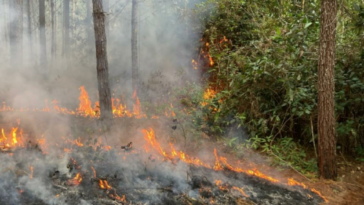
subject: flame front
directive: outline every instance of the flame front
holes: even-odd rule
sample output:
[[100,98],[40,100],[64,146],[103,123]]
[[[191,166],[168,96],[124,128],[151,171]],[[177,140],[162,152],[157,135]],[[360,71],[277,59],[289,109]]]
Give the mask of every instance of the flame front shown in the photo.
[[[218,171],[224,170],[225,168],[231,171],[239,173],[243,173],[264,179],[273,183],[279,183],[279,180],[270,176],[264,174],[255,168],[253,169],[244,169],[240,167],[235,167],[227,162],[227,158],[223,157],[219,157],[216,149],[212,150],[215,158],[215,162],[213,166],[207,163],[202,162],[199,158],[193,158],[181,151],[177,151],[172,143],[170,143],[170,153],[167,153],[156,139],[154,130],[151,127],[149,130],[143,129],[144,138],[149,145],[156,151],[166,159],[172,160],[177,158],[186,163],[195,165],[196,166],[201,166]],[[290,186],[300,186],[305,189],[308,189],[308,187],[302,183],[300,183],[291,178],[286,184]],[[319,196],[326,202],[328,201],[320,192],[315,189],[309,189],[315,193]],[[245,193],[242,188],[236,187],[232,187],[232,189],[239,191],[243,196],[248,197]],[[219,181],[215,181],[216,185],[221,187],[221,180],[217,180]]]

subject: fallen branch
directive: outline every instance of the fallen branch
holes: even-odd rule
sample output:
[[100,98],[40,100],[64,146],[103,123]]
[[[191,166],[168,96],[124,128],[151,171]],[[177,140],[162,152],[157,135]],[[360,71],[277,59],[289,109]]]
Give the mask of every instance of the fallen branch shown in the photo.
[[68,188],[60,185],[52,184],[54,187],[65,190],[68,190]]

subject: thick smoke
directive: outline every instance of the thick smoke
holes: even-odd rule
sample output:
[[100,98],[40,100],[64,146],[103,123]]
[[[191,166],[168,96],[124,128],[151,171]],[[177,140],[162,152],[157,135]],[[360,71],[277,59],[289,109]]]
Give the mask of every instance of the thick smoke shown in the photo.
[[[0,51],[1,77],[0,82],[1,90],[0,101],[13,108],[42,108],[47,103],[50,107],[52,100],[56,99],[64,107],[75,109],[78,104],[79,86],[85,86],[92,101],[98,100],[96,70],[95,47],[92,18],[92,3],[91,11],[87,11],[87,1],[71,1],[70,10],[71,25],[70,29],[71,43],[69,53],[63,54],[64,45],[62,41],[63,29],[62,15],[63,1],[55,1],[56,51],[55,57],[51,53],[51,35],[50,4],[46,0],[46,59],[47,65],[41,65],[40,51],[38,2],[31,1],[30,10],[31,16],[31,36],[28,32],[27,2],[25,0],[22,14],[9,4],[15,5],[15,1],[2,1],[0,8],[2,14],[0,18],[0,43],[3,47]],[[181,86],[186,80],[191,81],[197,80],[196,73],[191,67],[190,61],[194,54],[194,47],[191,43],[198,41],[198,35],[191,29],[189,13],[196,2],[180,1],[151,1],[147,0],[139,2],[138,21],[138,38],[140,81],[141,86],[140,99],[144,97],[151,102],[157,102],[162,98],[168,100],[165,86]],[[68,173],[67,165],[71,157],[55,147],[51,147],[47,152],[46,158],[42,158],[36,153],[23,154],[16,158],[3,154],[2,167],[29,171],[29,167],[19,167],[19,163],[23,166],[33,166],[36,171],[33,179],[29,181],[30,173],[26,173],[18,181],[15,176],[1,175],[1,195],[7,197],[7,203],[14,204],[21,203],[18,198],[20,192],[13,186],[17,183],[29,193],[48,204],[68,204],[62,196],[55,198],[55,194],[47,177],[49,170],[55,169],[62,173]],[[109,0],[110,10],[107,14],[107,20],[109,25],[107,33],[110,83],[115,95],[124,97],[129,102],[132,96],[131,81],[131,0]],[[54,113],[20,112],[3,112],[1,121],[2,127],[8,128],[16,126],[16,121],[20,119],[22,127],[25,131],[24,137],[35,143],[35,139],[43,135],[49,144],[62,143],[61,136],[75,135],[73,128],[77,127],[68,116],[60,116]],[[188,169],[187,165],[180,163],[176,166],[165,164],[158,166],[146,162],[147,156],[140,156],[134,160],[128,160],[128,163],[120,159],[115,160],[120,166],[112,169],[122,168],[126,178],[139,178],[133,174],[147,168],[157,175],[164,175],[168,179],[176,182],[174,187],[175,191],[182,191],[190,189],[185,178]],[[127,125],[116,129],[103,139],[112,142],[124,143],[131,138],[137,146],[143,141],[139,130],[129,131]],[[141,179],[134,186],[157,188],[159,184]],[[84,171],[90,171],[91,164],[82,161],[88,158],[79,153],[77,157],[84,165]],[[10,44],[10,35],[9,30],[15,26],[17,30],[15,43]],[[11,55],[11,50],[14,46],[18,49],[15,56]],[[83,204],[92,204],[92,202],[82,201]],[[89,126],[96,126],[92,121]],[[94,132],[88,137],[93,138]],[[126,137],[125,133],[132,134]],[[11,191],[5,187],[11,187]]]

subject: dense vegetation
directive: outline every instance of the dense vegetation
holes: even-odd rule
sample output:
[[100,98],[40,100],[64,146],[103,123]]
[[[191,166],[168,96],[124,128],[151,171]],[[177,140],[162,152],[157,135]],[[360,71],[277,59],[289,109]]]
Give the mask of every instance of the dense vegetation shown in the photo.
[[[203,34],[199,55],[204,56],[202,65],[207,87],[213,95],[205,100],[207,104],[197,103],[194,85],[186,89],[184,94],[189,94],[192,104],[187,104],[196,111],[194,123],[203,130],[217,136],[225,134],[228,127],[245,127],[249,134],[249,140],[242,143],[238,140],[239,136],[228,139],[230,145],[234,145],[237,150],[252,147],[274,156],[277,162],[291,165],[302,171],[313,171],[317,169],[314,156],[317,133],[317,73],[320,9],[319,0],[301,1],[278,1],[266,0],[262,1],[240,0],[210,0],[200,4],[196,10],[196,16],[204,23]],[[338,153],[347,154],[359,160],[364,161],[364,109],[362,105],[364,101],[364,73],[363,69],[364,57],[363,43],[364,13],[364,5],[356,1],[339,1],[336,53],[336,108]],[[207,120],[208,130],[203,120]]]

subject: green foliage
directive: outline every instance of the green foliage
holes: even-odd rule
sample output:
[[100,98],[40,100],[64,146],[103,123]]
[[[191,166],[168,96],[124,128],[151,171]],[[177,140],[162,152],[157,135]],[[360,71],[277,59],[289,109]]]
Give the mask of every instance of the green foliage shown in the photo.
[[[200,112],[200,126],[205,119],[209,128],[209,133],[224,134],[225,127],[233,125],[246,127],[250,135],[249,146],[267,153],[272,152],[284,161],[288,161],[294,167],[306,167],[305,170],[312,171],[317,169],[313,159],[307,159],[302,147],[309,145],[312,151],[312,133],[316,133],[317,105],[317,59],[319,40],[319,1],[285,1],[219,0],[210,0],[200,5],[196,11],[205,25],[201,49],[208,53],[214,61],[213,66],[206,63],[207,71],[205,75],[208,80],[208,86],[218,92]],[[355,147],[364,146],[364,130],[362,125],[364,121],[364,94],[364,73],[363,26],[362,18],[364,5],[354,1],[345,1],[340,4],[337,29],[336,96],[336,108],[338,144],[343,152],[355,154]],[[228,40],[224,41],[224,35]]]
[[356,160],[363,162],[364,162],[364,148],[360,146],[356,148],[356,153],[357,155]]

